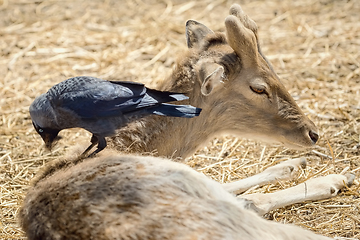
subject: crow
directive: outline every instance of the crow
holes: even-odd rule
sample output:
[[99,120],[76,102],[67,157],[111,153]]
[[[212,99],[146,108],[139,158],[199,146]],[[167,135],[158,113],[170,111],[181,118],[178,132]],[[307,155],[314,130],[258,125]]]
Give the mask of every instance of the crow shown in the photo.
[[51,150],[53,143],[61,138],[57,135],[61,130],[78,127],[86,130],[92,133],[91,144],[82,154],[81,157],[86,157],[86,155],[97,143],[97,149],[87,157],[91,157],[103,150],[107,145],[105,137],[114,135],[116,129],[123,127],[128,123],[151,114],[166,116],[191,118],[199,115],[202,109],[187,105],[180,105],[166,104],[166,102],[179,101],[189,98],[181,93],[176,93],[151,89],[147,88],[141,83],[118,81],[109,81],[98,78],[86,76],[80,76],[68,79],[55,85],[49,89],[47,93],[41,95],[34,100],[29,109],[33,125],[38,134],[42,137],[46,147]]

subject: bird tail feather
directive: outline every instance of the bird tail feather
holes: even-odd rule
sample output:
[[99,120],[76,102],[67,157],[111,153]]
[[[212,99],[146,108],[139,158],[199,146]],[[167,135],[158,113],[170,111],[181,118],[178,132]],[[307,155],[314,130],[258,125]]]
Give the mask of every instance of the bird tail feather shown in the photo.
[[149,108],[148,111],[153,114],[164,116],[177,117],[192,118],[199,115],[202,109],[194,107],[190,105],[180,105],[166,104],[162,104],[158,106],[153,108]]
[[160,91],[152,89],[147,89],[146,93],[150,96],[157,100],[159,103],[163,103],[168,102],[185,100],[190,98],[183,94],[165,91]]

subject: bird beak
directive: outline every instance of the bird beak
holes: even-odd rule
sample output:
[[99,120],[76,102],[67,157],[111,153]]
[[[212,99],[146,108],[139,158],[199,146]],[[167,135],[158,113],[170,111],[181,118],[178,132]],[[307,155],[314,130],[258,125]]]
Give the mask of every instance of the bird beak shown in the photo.
[[48,150],[51,150],[54,137],[50,134],[44,134],[41,136],[45,144],[45,145]]
[[45,133],[41,135],[42,138],[45,144],[45,147],[49,150],[51,150],[54,142],[58,141],[60,138],[56,133],[56,135],[49,133]]

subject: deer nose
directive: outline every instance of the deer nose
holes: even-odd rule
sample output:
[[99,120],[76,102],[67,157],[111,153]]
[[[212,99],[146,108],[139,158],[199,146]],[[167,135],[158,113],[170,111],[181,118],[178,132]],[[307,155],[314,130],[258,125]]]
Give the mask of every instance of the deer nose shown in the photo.
[[311,130],[309,132],[309,136],[313,142],[314,144],[318,141],[319,137],[318,133]]

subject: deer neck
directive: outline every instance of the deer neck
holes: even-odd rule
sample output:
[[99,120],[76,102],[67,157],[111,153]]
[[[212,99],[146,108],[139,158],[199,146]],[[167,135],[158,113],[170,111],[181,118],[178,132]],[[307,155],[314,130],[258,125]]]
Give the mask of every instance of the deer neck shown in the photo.
[[152,116],[143,119],[128,126],[128,131],[122,131],[118,135],[121,139],[124,148],[123,149],[131,152],[144,154],[149,153],[156,155],[174,159],[175,158],[184,158],[194,153],[201,144],[209,138],[196,128],[197,122],[192,119],[171,118],[158,116]]
[[[205,110],[199,116],[192,119],[162,117],[164,116],[150,116],[131,123],[127,126],[117,131],[116,136],[109,139],[109,145],[114,148],[121,151],[126,152],[145,154],[151,154],[171,158],[184,158],[192,154],[204,143],[211,137],[210,133],[214,133],[215,129],[211,129],[211,124],[207,122]],[[183,101],[179,104],[190,104],[195,106],[199,106],[199,96],[195,97],[196,84],[201,84],[196,82],[196,77],[192,68],[197,59],[188,58],[177,66],[170,78],[159,88],[164,90],[184,93],[190,97],[190,100]]]

